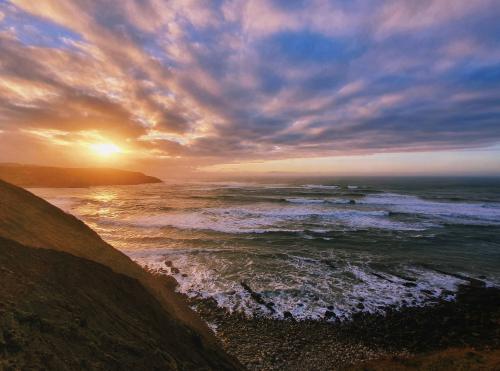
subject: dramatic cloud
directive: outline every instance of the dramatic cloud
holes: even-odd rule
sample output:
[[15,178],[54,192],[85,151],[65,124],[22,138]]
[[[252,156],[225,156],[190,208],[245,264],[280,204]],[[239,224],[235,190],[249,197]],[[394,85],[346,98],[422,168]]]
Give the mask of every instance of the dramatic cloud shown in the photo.
[[0,144],[8,140],[28,145],[63,146],[106,138],[126,146],[131,152],[149,160],[190,159],[189,164],[302,157],[479,148],[500,143],[500,2],[493,0],[415,0],[401,1],[343,0],[203,1],[122,0],[111,5],[108,1],[0,0]]

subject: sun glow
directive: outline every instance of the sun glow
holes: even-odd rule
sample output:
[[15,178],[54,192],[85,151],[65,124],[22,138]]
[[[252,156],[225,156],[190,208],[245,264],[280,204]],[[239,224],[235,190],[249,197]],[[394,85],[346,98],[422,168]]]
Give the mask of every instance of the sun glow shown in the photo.
[[120,148],[114,144],[112,143],[97,143],[91,145],[92,150],[96,153],[101,156],[107,157],[122,152]]

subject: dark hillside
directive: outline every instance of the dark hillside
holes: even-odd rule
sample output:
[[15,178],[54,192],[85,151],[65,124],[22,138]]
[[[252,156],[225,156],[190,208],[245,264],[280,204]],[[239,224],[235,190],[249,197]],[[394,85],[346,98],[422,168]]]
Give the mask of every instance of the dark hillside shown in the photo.
[[[57,208],[40,198],[23,189],[0,180],[0,236],[3,240],[2,245],[6,245],[8,240],[14,241],[22,245],[41,249],[40,254],[55,254],[59,252],[85,263],[89,268],[88,276],[74,263],[69,264],[70,270],[61,259],[61,265],[46,261],[50,273],[59,275],[53,277],[49,285],[51,291],[44,294],[37,277],[44,277],[36,271],[43,268],[35,259],[19,260],[14,266],[15,258],[5,262],[6,266],[0,267],[0,281],[3,288],[9,273],[13,283],[19,283],[7,291],[11,297],[0,304],[6,316],[14,316],[18,307],[15,300],[22,300],[33,291],[40,300],[53,301],[58,290],[66,290],[69,296],[63,296],[63,302],[72,303],[72,291],[79,292],[83,298],[87,294],[78,286],[87,282],[94,282],[88,288],[102,299],[113,292],[110,287],[104,288],[105,292],[99,294],[101,288],[97,282],[92,280],[92,271],[105,268],[108,274],[101,276],[102,282],[118,284],[119,276],[134,284],[121,283],[131,290],[124,295],[125,306],[135,305],[131,317],[138,315],[139,307],[143,308],[146,318],[150,310],[157,314],[157,309],[150,309],[142,303],[142,299],[154,302],[153,307],[161,307],[164,312],[162,322],[166,318],[171,322],[170,328],[176,328],[178,332],[172,333],[164,340],[167,345],[175,339],[176,343],[191,339],[194,334],[196,348],[189,348],[194,343],[178,344],[173,353],[185,346],[191,350],[193,359],[208,357],[207,368],[213,368],[213,364],[220,364],[237,369],[239,364],[224,353],[206,324],[184,301],[174,290],[176,283],[173,278],[155,276],[147,272],[125,255],[108,244],[83,222]],[[107,304],[96,300],[96,305],[89,312],[102,310],[109,311],[109,315],[118,318],[122,315],[118,310],[121,299],[115,296],[121,290],[116,290],[112,302]],[[52,317],[53,303],[46,302],[48,306],[42,306],[42,312],[35,311],[29,312],[39,317],[43,312]],[[114,343],[117,336],[108,342],[108,353],[122,342]],[[72,281],[73,270],[81,273],[81,282],[77,277]],[[103,323],[102,333],[105,334],[112,325]],[[69,316],[75,309],[70,306],[65,316]],[[148,330],[141,336],[137,339],[147,339]],[[56,277],[61,279],[61,288],[57,287]],[[139,289],[131,287],[138,284],[143,292],[138,295]],[[158,329],[154,336],[166,335]],[[119,323],[125,323],[129,319],[126,315]],[[144,320],[152,329],[154,323]],[[0,345],[5,343],[5,339],[0,338]],[[7,246],[12,248],[14,242],[9,242]],[[94,323],[102,323],[99,319]],[[28,272],[33,268],[33,274]],[[129,326],[136,322],[132,320]]]
[[200,338],[194,331],[179,325],[162,307],[154,297],[141,286],[137,280],[114,272],[105,266],[61,252],[51,250],[30,248],[0,237],[0,272],[2,287],[0,291],[0,369],[34,369],[67,370],[85,369],[120,370],[155,370],[232,369],[231,364],[222,357],[205,349]]
[[0,236],[20,243],[27,246],[46,248],[66,252],[108,266],[116,272],[121,273],[138,280],[162,303],[169,312],[210,338],[211,334],[204,323],[178,296],[173,290],[176,284],[174,279],[166,277],[155,277],[147,272],[125,255],[102,240],[98,234],[77,218],[61,210],[42,199],[21,188],[0,180]]

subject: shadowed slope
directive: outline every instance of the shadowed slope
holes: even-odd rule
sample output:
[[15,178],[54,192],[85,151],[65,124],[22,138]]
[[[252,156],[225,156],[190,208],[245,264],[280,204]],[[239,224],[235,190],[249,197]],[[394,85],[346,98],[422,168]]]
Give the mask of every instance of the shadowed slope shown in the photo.
[[157,370],[232,369],[231,364],[222,357],[203,348],[201,340],[195,332],[187,330],[166,312],[155,298],[136,280],[124,275],[115,273],[103,265],[65,253],[46,249],[29,248],[10,240],[0,238],[0,274],[2,285],[0,293],[0,369],[34,369],[67,370],[87,369],[98,370],[122,369],[141,370]]

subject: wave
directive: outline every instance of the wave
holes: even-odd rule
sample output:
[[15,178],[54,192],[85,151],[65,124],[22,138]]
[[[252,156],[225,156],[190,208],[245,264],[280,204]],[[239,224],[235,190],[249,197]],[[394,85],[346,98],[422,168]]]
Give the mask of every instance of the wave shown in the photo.
[[317,199],[299,198],[287,198],[284,200],[291,203],[304,204],[318,204],[325,203],[326,201],[322,199]]
[[355,202],[354,200],[350,199],[334,199],[332,198],[320,199],[302,198],[299,197],[295,198],[287,198],[283,200],[290,203],[299,204],[354,204]]
[[[297,319],[320,319],[325,317],[326,311],[334,312],[337,318],[346,319],[358,312],[380,312],[388,307],[417,306],[425,305],[434,298],[443,297],[451,300],[459,285],[465,283],[462,279],[428,269],[406,266],[400,267],[401,271],[393,274],[381,271],[375,271],[364,264],[348,263],[340,264],[333,258],[334,264],[325,260],[289,254],[277,273],[271,269],[260,270],[262,265],[249,255],[242,255],[234,262],[225,251],[192,251],[184,249],[178,250],[162,251],[158,254],[130,252],[131,258],[140,264],[154,270],[173,275],[179,283],[178,291],[191,297],[212,298],[216,300],[218,305],[230,311],[240,311],[249,316],[265,316],[282,319],[284,311],[289,311]],[[240,283],[243,281],[260,295],[265,302],[272,303],[276,312],[271,312],[264,306],[257,303]],[[166,259],[179,270],[170,271],[165,265]],[[234,265],[238,264],[238,280],[233,279]]]
[[333,190],[340,189],[340,186],[336,185],[330,185],[312,184],[304,184],[306,185],[302,185],[301,188],[310,189],[329,189]]
[[[460,224],[500,225],[500,204],[495,203],[435,200],[394,193],[379,193],[368,185],[355,189],[345,186],[309,184],[265,185],[243,183],[205,184],[156,187],[147,191],[122,190],[113,201],[96,200],[91,190],[68,191],[55,198],[98,231],[103,238],[125,252],[135,261],[164,273],[174,275],[179,283],[178,290],[190,296],[210,297],[229,310],[243,311],[249,315],[272,315],[279,319],[284,311],[290,311],[296,319],[323,318],[327,309],[345,319],[359,311],[378,311],[387,306],[422,305],[440,295],[452,296],[458,284],[463,283],[459,275],[447,275],[423,266],[410,265],[409,260],[428,262],[449,267],[476,266],[478,278],[483,274],[498,282],[498,268],[494,266],[494,246],[498,242],[493,228],[483,229],[475,236],[476,227],[466,231],[468,240],[462,243],[460,231],[446,229],[447,223]],[[268,302],[274,302],[275,314],[255,302],[241,286],[240,281],[246,282]],[[488,244],[479,244],[472,252],[468,241],[488,239]],[[174,271],[165,265],[167,259],[180,271]],[[405,231],[421,231],[435,227],[444,227],[422,233]],[[47,190],[46,195],[55,196]]]
[[47,201],[53,205],[67,212],[73,209],[80,201],[80,199],[75,197],[53,197],[49,198],[46,198],[46,202]]
[[356,202],[358,203],[377,206],[381,206],[393,212],[418,215],[429,217],[453,224],[473,224],[500,225],[500,204],[467,203],[463,202],[441,202],[425,200],[415,196],[390,193],[375,195],[370,195]]
[[[440,202],[425,200],[415,196],[387,193],[364,196],[355,200],[338,198],[291,197],[283,199],[270,197],[250,205],[233,207],[205,208],[186,211],[175,211],[138,217],[129,222],[135,225],[146,227],[172,227],[180,229],[203,230],[234,234],[278,232],[299,232],[308,229],[341,230],[355,230],[378,229],[408,231],[419,231],[446,224],[489,225],[500,225],[500,207],[474,203]],[[418,218],[408,219],[408,215],[414,215]]]
[[[135,218],[129,222],[137,226],[148,227],[163,227],[167,226],[181,229],[204,230],[235,234],[248,233],[287,232],[299,232],[310,228],[322,230],[328,230],[349,229],[353,230],[374,228],[379,229],[406,230],[421,230],[425,228],[421,225],[406,223],[389,219],[389,211],[379,210],[331,209],[307,207],[283,207],[261,208],[212,208],[195,211],[153,215]],[[305,227],[306,223],[309,227]]]

